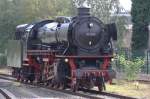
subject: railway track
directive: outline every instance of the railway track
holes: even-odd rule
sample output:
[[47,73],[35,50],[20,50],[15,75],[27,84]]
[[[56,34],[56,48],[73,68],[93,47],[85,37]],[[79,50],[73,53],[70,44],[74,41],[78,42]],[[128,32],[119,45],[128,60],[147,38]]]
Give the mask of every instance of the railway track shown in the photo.
[[[103,92],[99,93],[99,91],[94,90],[80,89],[79,90],[79,91],[75,93],[76,92],[73,92],[69,89],[64,90],[52,88],[47,86],[45,86],[42,84],[33,84],[27,83],[23,83],[21,84],[28,85],[36,87],[40,87],[55,91],[56,91],[68,94],[77,96],[90,99],[137,99],[132,97],[126,96],[124,96],[112,93]],[[0,74],[0,78],[3,79],[15,82],[19,82],[17,80],[10,75],[2,74]],[[10,97],[1,90],[0,89],[0,93],[4,95],[6,98],[7,99],[11,99]]]
[[5,97],[3,98],[9,99],[13,99],[7,95],[1,88],[0,90],[0,94],[1,94]]

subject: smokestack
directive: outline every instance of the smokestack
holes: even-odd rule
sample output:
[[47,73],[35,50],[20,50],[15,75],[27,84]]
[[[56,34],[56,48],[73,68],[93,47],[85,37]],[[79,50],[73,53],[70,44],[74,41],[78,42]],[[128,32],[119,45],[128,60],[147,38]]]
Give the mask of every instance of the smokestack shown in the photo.
[[82,7],[83,8],[78,8],[78,16],[86,16],[90,15],[90,8]]

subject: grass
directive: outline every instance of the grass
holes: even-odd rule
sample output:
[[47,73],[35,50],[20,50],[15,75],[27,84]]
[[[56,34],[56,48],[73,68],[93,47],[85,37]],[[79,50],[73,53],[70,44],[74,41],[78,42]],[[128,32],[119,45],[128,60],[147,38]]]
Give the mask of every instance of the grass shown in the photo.
[[129,82],[121,80],[122,81],[115,81],[115,85],[106,84],[106,89],[107,87],[106,91],[109,92],[116,93],[121,95],[130,96],[138,98],[150,99],[150,84],[139,83],[138,86],[137,86],[135,82]]

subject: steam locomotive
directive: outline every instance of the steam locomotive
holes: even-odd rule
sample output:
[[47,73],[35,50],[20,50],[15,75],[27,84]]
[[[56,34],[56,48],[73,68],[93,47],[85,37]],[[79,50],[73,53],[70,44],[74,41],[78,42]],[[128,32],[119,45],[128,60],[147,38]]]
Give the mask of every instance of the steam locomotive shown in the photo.
[[89,89],[95,86],[101,91],[105,89],[105,82],[110,82],[115,76],[115,72],[112,68],[111,64],[111,60],[113,57],[113,46],[112,41],[117,41],[117,32],[116,25],[113,23],[109,24],[105,24],[100,20],[94,16],[90,15],[90,8],[78,8],[78,15],[74,17],[58,17],[54,20],[45,20],[29,24],[24,24],[16,26],[16,31],[14,40],[10,40],[8,46],[7,64],[13,68],[13,75],[19,80],[23,82],[38,83],[43,83],[52,87],[65,89],[69,85],[73,91],[77,91],[79,87],[80,88],[85,88]]

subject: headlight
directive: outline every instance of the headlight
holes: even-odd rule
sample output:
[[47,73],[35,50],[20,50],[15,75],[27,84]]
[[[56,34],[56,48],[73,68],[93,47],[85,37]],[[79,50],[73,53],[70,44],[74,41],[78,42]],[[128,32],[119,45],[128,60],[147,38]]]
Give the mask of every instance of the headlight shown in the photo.
[[66,57],[65,62],[67,63],[69,61]]
[[114,61],[114,58],[112,58],[111,61]]

